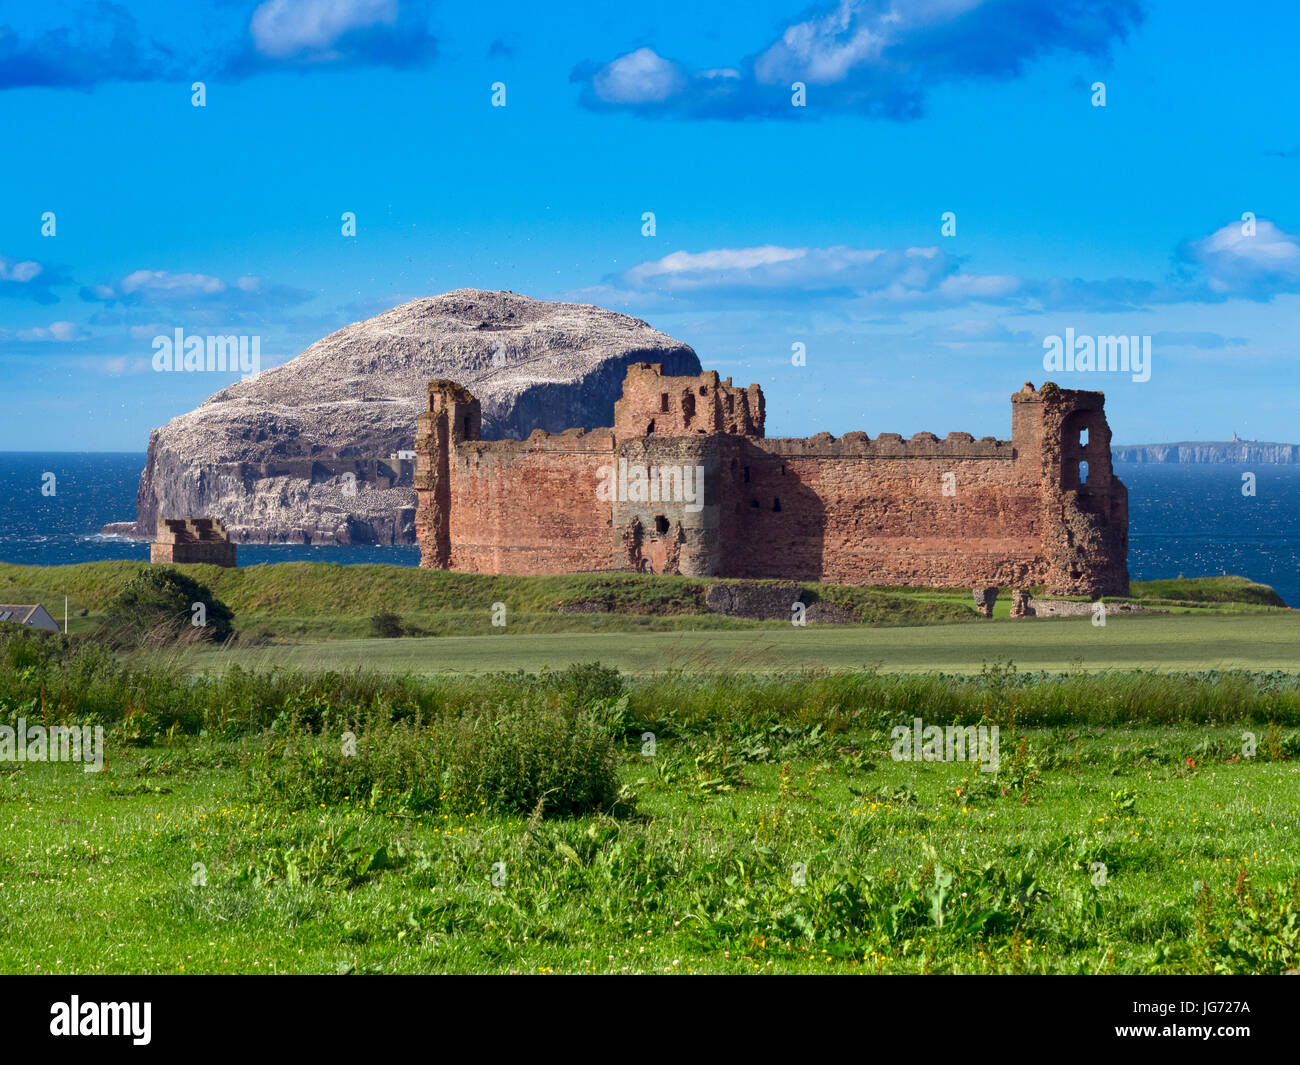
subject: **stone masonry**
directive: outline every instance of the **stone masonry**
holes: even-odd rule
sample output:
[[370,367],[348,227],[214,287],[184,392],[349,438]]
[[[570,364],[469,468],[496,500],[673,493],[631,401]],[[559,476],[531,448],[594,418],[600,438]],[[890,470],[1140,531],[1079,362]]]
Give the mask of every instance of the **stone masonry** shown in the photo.
[[228,567],[236,567],[236,545],[232,543],[221,521],[215,518],[201,517],[199,518],[173,519],[162,518],[158,520],[156,537],[150,548],[150,562],[155,563],[170,563],[179,564],[202,563]]
[[429,383],[427,411],[419,418],[416,444],[417,531],[425,567],[489,573],[544,574],[585,571],[642,571],[702,576],[937,587],[1046,587],[1048,595],[1127,595],[1128,493],[1112,472],[1103,393],[1027,385],[1012,397],[1011,440],[951,433],[946,437],[820,433],[809,438],[765,439],[764,398],[757,384],[740,389],[714,372],[666,378],[657,364],[631,364],[612,428],[571,429],[554,436],[538,429],[525,440],[482,441],[480,404],[464,387],[443,379]]

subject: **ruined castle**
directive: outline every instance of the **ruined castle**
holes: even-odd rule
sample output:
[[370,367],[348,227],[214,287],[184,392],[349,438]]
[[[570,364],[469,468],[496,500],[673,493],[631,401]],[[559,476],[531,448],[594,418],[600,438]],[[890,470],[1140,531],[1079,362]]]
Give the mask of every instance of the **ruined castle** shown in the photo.
[[814,580],[853,584],[949,587],[1044,585],[1049,595],[1127,595],[1128,491],[1113,475],[1103,393],[1027,385],[1012,397],[1012,439],[919,433],[907,440],[893,433],[765,439],[764,395],[756,384],[740,389],[713,371],[690,377],[664,377],[658,364],[630,365],[612,428],[570,429],[556,436],[537,429],[525,440],[481,440],[480,404],[464,387],[447,380],[431,381],[416,440],[417,531],[423,567],[490,573],[547,574],[586,571],[643,571],[701,576]]

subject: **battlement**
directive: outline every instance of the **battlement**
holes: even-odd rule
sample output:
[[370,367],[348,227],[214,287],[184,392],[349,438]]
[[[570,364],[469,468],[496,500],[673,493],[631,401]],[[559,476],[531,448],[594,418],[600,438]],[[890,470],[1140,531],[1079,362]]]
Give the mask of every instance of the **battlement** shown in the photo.
[[730,378],[721,381],[716,371],[707,371],[697,376],[664,377],[661,365],[641,362],[628,366],[622,397],[615,405],[615,432],[620,436],[676,436],[726,434],[761,438],[764,434],[765,406],[761,389],[755,383],[744,389],[734,387]]
[[951,460],[957,461],[977,459],[1010,460],[1016,456],[1013,442],[986,436],[977,441],[970,433],[951,432],[942,440],[932,433],[919,431],[908,440],[896,433],[882,433],[873,439],[864,432],[854,430],[838,438],[827,432],[804,438],[772,438],[764,441],[764,449],[773,453],[791,456],[887,460],[910,459]]
[[189,564],[211,564],[226,567],[236,567],[236,545],[231,542],[222,522],[214,517],[197,517],[193,518],[158,518],[155,542],[151,543],[150,563]]

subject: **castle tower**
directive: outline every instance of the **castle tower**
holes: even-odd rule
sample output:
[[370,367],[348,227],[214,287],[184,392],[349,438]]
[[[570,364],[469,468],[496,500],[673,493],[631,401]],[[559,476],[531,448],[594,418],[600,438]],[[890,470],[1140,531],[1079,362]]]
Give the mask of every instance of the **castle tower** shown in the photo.
[[450,526],[452,491],[450,462],[452,451],[458,443],[481,439],[481,404],[462,386],[447,379],[437,379],[428,384],[428,403],[426,412],[417,420],[415,485],[418,499],[416,530],[421,549],[421,564],[429,568],[448,569],[451,564],[451,535]]
[[716,371],[707,371],[697,376],[669,377],[662,376],[662,365],[641,362],[628,367],[621,398],[615,403],[615,432],[621,440],[630,437],[672,437],[723,434],[762,438],[764,434],[765,406],[761,390],[756,383],[744,389],[734,387],[730,378],[721,381]]
[[1013,397],[1013,442],[1019,458],[1040,463],[1043,502],[1043,548],[1048,561],[1047,588],[1049,594],[1100,596],[1129,594],[1127,489],[1113,474],[1111,432],[1104,413],[1105,394],[1095,391],[1062,389],[1048,381],[1036,393],[1030,383]]

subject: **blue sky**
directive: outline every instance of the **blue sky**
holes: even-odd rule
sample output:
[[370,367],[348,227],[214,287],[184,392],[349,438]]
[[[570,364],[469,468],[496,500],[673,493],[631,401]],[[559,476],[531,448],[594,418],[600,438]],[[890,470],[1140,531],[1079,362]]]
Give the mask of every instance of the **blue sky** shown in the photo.
[[[1009,396],[1027,380],[1103,390],[1117,443],[1228,437],[1299,440],[1295,325],[1300,307],[1299,80],[1285,47],[1300,36],[1300,12],[1292,2],[1211,3],[1200,0],[868,0],[803,6],[769,0],[704,9],[696,3],[453,6],[404,0],[196,0],[192,3],[0,4],[0,378],[5,384],[0,449],[144,450],[149,431],[229,383],[227,375],[154,373],[152,337],[170,333],[260,335],[264,367],[286,360],[326,333],[410,299],[463,287],[504,288],[541,298],[588,301],[633,314],[694,346],[705,366],[766,390],[769,436],[833,431],[1010,434]],[[1044,340],[1074,333],[1152,337],[1151,379],[1118,373],[1046,373]],[[343,212],[356,213],[356,236],[341,234]],[[206,85],[206,107],[191,106],[196,81]],[[956,235],[941,233],[943,212],[956,214]],[[806,346],[806,366],[791,365],[793,343]],[[496,82],[505,84],[505,107],[491,106]],[[55,235],[42,235],[44,212],[55,213]],[[1105,107],[1094,106],[1094,82],[1105,83]],[[643,213],[655,213],[655,235],[643,235]]]

